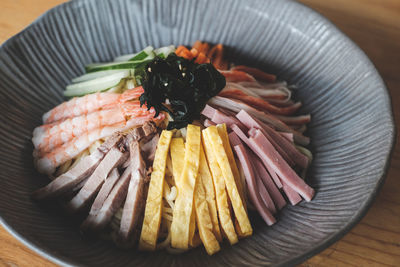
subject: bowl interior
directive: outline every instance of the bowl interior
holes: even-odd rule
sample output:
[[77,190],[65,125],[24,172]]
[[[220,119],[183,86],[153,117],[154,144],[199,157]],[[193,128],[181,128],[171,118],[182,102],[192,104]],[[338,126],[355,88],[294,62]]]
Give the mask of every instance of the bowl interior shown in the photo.
[[[365,212],[383,178],[384,170],[393,141],[394,130],[389,99],[383,82],[366,56],[346,37],[324,18],[300,4],[289,1],[237,1],[119,0],[83,1],[77,0],[62,5],[48,12],[25,30],[2,45],[0,52],[0,109],[1,113],[0,136],[0,203],[1,223],[33,249],[60,264],[124,266],[128,264],[185,265],[243,265],[293,264],[303,260],[342,236]],[[312,141],[310,148],[315,156],[306,181],[318,192],[312,202],[286,207],[278,216],[279,222],[269,228],[257,217],[253,217],[254,235],[233,246],[224,244],[222,251],[209,258],[203,249],[195,249],[181,255],[171,255],[163,251],[152,253],[119,250],[108,241],[85,239],[79,234],[75,221],[56,208],[39,205],[30,199],[30,193],[49,181],[34,170],[31,155],[33,149],[30,139],[33,128],[41,124],[41,114],[63,101],[62,91],[72,78],[83,73],[85,64],[112,60],[115,56],[140,50],[148,45],[156,47],[172,44],[192,44],[196,39],[229,46],[229,53],[234,61],[256,66],[277,74],[279,78],[297,85],[296,98],[304,102],[301,112],[311,113],[312,119],[307,132]]]

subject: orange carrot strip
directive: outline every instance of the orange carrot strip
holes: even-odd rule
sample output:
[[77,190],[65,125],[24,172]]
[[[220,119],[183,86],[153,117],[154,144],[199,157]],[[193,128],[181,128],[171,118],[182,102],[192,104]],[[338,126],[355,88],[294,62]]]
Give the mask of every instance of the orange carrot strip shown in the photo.
[[209,60],[204,53],[200,52],[195,61],[195,63],[201,64],[205,63],[209,63]]
[[199,53],[197,49],[196,48],[192,48],[190,51],[194,59],[195,58],[197,57]]
[[252,68],[247,66],[242,65],[238,65],[233,68],[235,70],[242,71],[247,73],[253,76],[257,79],[267,82],[274,82],[276,81],[276,77],[275,75],[264,72],[256,68]]
[[180,47],[179,45],[175,51],[175,54],[178,55],[184,50],[188,50],[187,49],[185,46],[181,45]]
[[197,40],[192,46],[192,50],[193,48],[198,50],[199,52],[202,48],[203,44],[201,41]]

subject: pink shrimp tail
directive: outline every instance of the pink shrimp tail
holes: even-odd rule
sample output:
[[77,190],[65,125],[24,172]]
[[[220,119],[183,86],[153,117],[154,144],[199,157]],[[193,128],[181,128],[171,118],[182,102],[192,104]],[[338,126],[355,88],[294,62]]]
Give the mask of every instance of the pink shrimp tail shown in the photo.
[[140,95],[144,93],[144,90],[142,86],[140,86],[135,88],[127,90],[120,96],[119,103],[123,103],[130,100],[138,99],[140,96]]

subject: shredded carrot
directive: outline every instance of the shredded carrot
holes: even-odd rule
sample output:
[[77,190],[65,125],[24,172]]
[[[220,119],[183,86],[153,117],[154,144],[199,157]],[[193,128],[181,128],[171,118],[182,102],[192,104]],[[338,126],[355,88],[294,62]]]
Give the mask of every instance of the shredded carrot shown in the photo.
[[200,52],[197,57],[195,61],[195,63],[201,64],[205,63],[209,63],[209,60],[204,53]]
[[196,48],[192,48],[190,51],[194,59],[195,58],[197,57],[199,53],[197,49]]
[[276,80],[276,76],[272,74],[267,73],[255,68],[248,67],[243,65],[238,65],[233,68],[234,70],[241,71],[245,72],[251,75],[257,79],[267,82],[275,82]]
[[178,55],[184,50],[188,50],[187,49],[185,46],[181,45],[180,47],[179,45],[175,51],[175,54]]
[[201,41],[197,40],[192,46],[192,50],[193,48],[198,50],[199,51],[202,49],[203,45],[203,43]]
[[211,60],[211,61],[216,68],[222,70],[226,70],[228,69],[228,65],[227,61],[224,60],[223,55],[223,46],[222,44],[218,44],[214,46],[214,47],[210,49],[208,54],[207,55]]
[[208,53],[210,49],[210,45],[209,44],[205,42],[205,44],[204,42],[200,50],[198,48],[199,52],[205,53],[203,54],[207,55],[207,53]]

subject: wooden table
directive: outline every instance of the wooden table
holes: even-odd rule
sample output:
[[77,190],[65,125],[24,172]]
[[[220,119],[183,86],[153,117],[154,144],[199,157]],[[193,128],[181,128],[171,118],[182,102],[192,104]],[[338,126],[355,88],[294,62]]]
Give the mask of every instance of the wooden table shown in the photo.
[[[392,98],[397,128],[400,130],[400,0],[300,0],[305,4],[317,10],[331,20],[363,49],[374,63],[386,82]],[[303,266],[400,266],[400,139],[398,134],[397,139],[397,145],[393,154],[390,167],[386,181],[372,207],[362,221],[340,240],[324,251],[300,265]],[[24,28],[37,17],[50,8],[66,0],[0,0],[0,39],[1,43]],[[28,249],[0,227],[0,266],[54,266],[56,265],[44,259]]]

